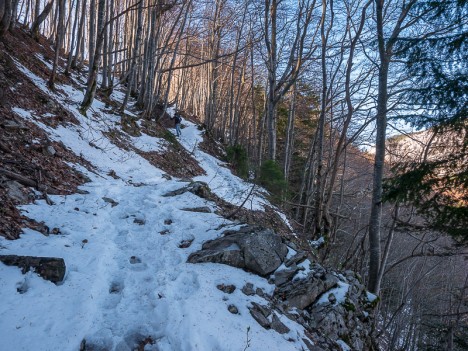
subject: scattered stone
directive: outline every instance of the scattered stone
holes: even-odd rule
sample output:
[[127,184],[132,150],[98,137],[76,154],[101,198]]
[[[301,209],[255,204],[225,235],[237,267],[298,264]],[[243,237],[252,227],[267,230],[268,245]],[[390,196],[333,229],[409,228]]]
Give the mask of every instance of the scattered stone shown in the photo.
[[170,225],[174,222],[170,219],[166,219],[164,222],[165,225]]
[[116,173],[114,170],[110,170],[107,175],[110,176],[115,179],[120,179],[120,178]]
[[276,286],[280,286],[285,284],[289,282],[295,275],[299,269],[298,267],[294,265],[291,269],[288,269],[275,272],[274,278],[274,282]]
[[259,311],[267,318],[269,317],[272,311],[271,310],[268,306],[264,306],[259,304],[255,302],[252,302],[253,308],[254,308]]
[[263,297],[265,296],[265,294],[263,290],[264,289],[258,288],[257,287],[255,292],[258,296]]
[[204,207],[186,208],[181,209],[181,210],[186,211],[193,212],[208,213],[212,213],[212,211],[209,207],[205,206]]
[[230,294],[231,294],[235,291],[236,287],[237,286],[230,284],[231,285],[219,284],[218,283],[217,288],[225,293]]
[[270,321],[266,318],[262,312],[258,310],[254,307],[250,308],[249,309],[250,313],[255,320],[264,328],[266,329],[270,329]]
[[29,271],[33,268],[35,272],[43,278],[56,284],[62,282],[64,278],[66,269],[64,260],[62,258],[48,257],[19,256],[16,255],[0,255],[0,261],[9,266],[16,266],[21,268],[23,274]]
[[166,174],[162,174],[162,177],[166,179],[167,180],[172,180],[172,177],[170,175]]
[[233,314],[237,314],[239,313],[238,309],[234,304],[233,306],[232,304],[228,306],[228,311]]
[[134,264],[141,263],[141,259],[135,256],[131,256],[129,260],[130,264]]
[[110,198],[106,197],[102,197],[102,199],[106,202],[111,204],[111,207],[114,207],[118,205],[120,203]]
[[159,234],[164,235],[168,234],[169,232],[170,234],[170,230],[168,229],[166,229],[161,231],[160,230]]
[[135,218],[133,222],[139,225],[144,225],[146,222],[144,219],[136,218]]
[[285,301],[292,307],[296,307],[300,309],[304,309],[314,303],[318,297],[327,291],[336,286],[338,282],[338,278],[331,274],[324,274],[317,278],[312,274],[309,274],[306,278],[293,281],[289,284],[275,288],[275,296],[277,296],[284,301]]
[[303,251],[299,251],[293,256],[285,261],[284,263],[286,267],[289,267],[295,264],[296,265],[304,261],[307,257],[307,253]]
[[9,196],[20,204],[25,204],[29,202],[29,194],[25,191],[25,187],[24,187],[19,183],[15,181],[5,181],[3,184],[5,187],[7,191]]
[[311,341],[306,338],[303,338],[302,340],[306,345],[309,350],[310,351],[326,351],[324,350],[318,346],[314,345]]
[[2,122],[2,126],[5,128],[10,129],[21,129],[25,130],[29,129],[28,127],[23,124],[13,120],[7,120]]
[[331,292],[328,296],[328,300],[331,304],[335,304],[337,300],[336,296],[332,293]]
[[54,156],[56,154],[56,150],[55,149],[52,145],[49,145],[44,148],[44,154],[48,155],[49,156]]
[[42,221],[40,222],[30,222],[29,225],[30,228],[35,230],[46,236],[49,236],[50,232],[50,228]]
[[84,248],[85,244],[89,243],[88,242],[88,240],[87,239],[83,239],[82,242],[82,243],[81,247]]
[[286,325],[282,323],[275,313],[273,313],[272,318],[271,324],[271,328],[281,334],[286,334],[290,332],[290,330]]
[[180,248],[186,248],[190,247],[194,239],[193,238],[191,239],[186,239],[181,241],[178,246]]
[[242,289],[241,290],[244,294],[248,296],[252,296],[255,295],[255,292],[253,288],[253,284],[251,283],[246,283]]
[[51,230],[51,234],[52,234],[56,235],[61,234],[61,230],[58,228],[56,227]]
[[210,199],[211,197],[211,191],[207,183],[199,181],[195,181],[184,187],[167,193],[162,196],[169,197],[181,195],[186,192],[190,192],[197,196],[198,196],[205,199]]

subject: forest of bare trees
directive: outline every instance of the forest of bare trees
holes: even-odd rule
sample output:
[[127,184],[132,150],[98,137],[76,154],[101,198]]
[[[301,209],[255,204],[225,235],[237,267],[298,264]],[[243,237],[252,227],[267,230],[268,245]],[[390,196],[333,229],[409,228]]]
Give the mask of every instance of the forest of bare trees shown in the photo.
[[[254,178],[272,192],[277,204],[289,212],[304,241],[323,240],[320,249],[311,248],[320,260],[343,269],[353,269],[362,276],[370,291],[380,296],[375,336],[382,350],[461,350],[467,347],[468,329],[468,277],[466,267],[466,221],[454,223],[459,232],[451,238],[442,227],[430,226],[421,212],[413,199],[395,196],[388,202],[385,196],[386,180],[403,156],[395,140],[389,143],[388,134],[404,133],[398,121],[433,129],[434,135],[450,129],[462,141],[451,154],[456,155],[461,196],[452,207],[465,208],[468,204],[466,166],[467,155],[466,90],[466,42],[468,6],[466,1],[384,0],[85,0],[0,0],[0,37],[20,26],[44,45],[53,45],[55,53],[49,87],[56,90],[57,75],[78,71],[86,74],[85,95],[79,110],[86,115],[96,94],[111,95],[115,87],[124,88],[125,96],[118,110],[122,115],[126,107],[132,107],[144,119],[158,121],[170,106],[200,118],[210,136],[224,143],[249,170],[244,176]],[[439,105],[429,98],[410,100],[439,81],[427,72],[435,67],[459,83],[441,89],[455,89],[453,105],[449,106],[447,96],[440,95],[447,105]],[[459,44],[448,52],[433,52],[425,47],[432,40],[452,40]],[[422,139],[421,154],[428,154],[433,139]],[[429,62],[422,71],[416,71],[418,60]],[[437,55],[444,55],[445,63],[435,64]],[[421,77],[427,77],[429,83],[421,83]],[[430,117],[419,124],[422,115]]]

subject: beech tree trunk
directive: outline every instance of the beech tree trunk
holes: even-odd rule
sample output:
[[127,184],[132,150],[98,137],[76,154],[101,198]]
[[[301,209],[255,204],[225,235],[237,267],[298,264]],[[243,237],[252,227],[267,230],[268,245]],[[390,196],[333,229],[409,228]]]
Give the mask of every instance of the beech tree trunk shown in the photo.
[[[44,21],[47,17],[51,11],[53,6],[54,0],[50,0],[50,2],[46,5],[44,9],[40,14],[36,14],[36,18],[31,27],[31,33],[32,37],[36,40],[38,40],[39,36],[39,30],[40,26]],[[37,8],[36,6],[36,10],[39,10],[38,6]]]
[[106,0],[99,0],[98,5],[98,29],[96,45],[93,57],[93,64],[89,73],[87,83],[87,87],[84,98],[81,105],[81,111],[85,116],[88,109],[93,102],[97,86],[97,82],[96,80],[101,59],[101,53],[103,44],[104,28],[104,22],[105,8]]
[[48,84],[49,88],[53,90],[54,88],[55,80],[58,64],[59,56],[60,54],[61,44],[63,40],[64,32],[64,28],[65,6],[65,0],[58,0],[57,6],[58,8],[58,21],[56,38],[55,43],[55,52],[53,66]]

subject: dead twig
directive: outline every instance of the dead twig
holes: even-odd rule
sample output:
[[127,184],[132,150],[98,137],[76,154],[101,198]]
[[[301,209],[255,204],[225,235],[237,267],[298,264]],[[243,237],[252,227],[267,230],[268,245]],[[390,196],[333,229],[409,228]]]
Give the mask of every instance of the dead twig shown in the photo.
[[253,184],[253,185],[249,193],[240,206],[239,206],[232,212],[225,217],[227,219],[229,219],[236,215],[241,209],[245,204],[253,192],[254,188],[255,188],[256,184]]

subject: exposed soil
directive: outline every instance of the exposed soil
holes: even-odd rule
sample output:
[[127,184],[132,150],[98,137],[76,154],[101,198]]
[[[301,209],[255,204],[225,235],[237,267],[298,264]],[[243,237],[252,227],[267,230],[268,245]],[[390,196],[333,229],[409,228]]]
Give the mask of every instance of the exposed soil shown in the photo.
[[[88,179],[70,167],[66,162],[80,164],[90,169],[91,165],[68,149],[60,142],[51,141],[45,132],[33,123],[22,119],[11,109],[15,107],[30,111],[33,116],[44,123],[54,127],[59,124],[77,123],[73,115],[39,89],[18,69],[13,61],[12,56],[42,78],[47,78],[48,69],[36,55],[51,57],[52,52],[49,45],[41,39],[44,47],[32,39],[22,29],[17,29],[11,34],[7,34],[0,46],[0,213],[0,235],[10,239],[17,239],[21,232],[21,227],[28,226],[36,228],[40,225],[22,215],[15,205],[31,202],[41,198],[48,200],[47,194],[70,194],[76,191],[77,187]],[[25,186],[29,181],[37,191],[32,191],[30,186]],[[64,77],[59,75],[57,80],[61,81]]]

